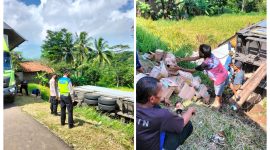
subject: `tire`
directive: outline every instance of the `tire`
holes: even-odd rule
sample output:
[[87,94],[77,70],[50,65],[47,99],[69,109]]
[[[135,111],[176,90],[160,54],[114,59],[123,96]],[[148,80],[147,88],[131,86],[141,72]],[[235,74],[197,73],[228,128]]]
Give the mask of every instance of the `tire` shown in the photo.
[[114,111],[115,109],[115,105],[110,105],[112,106],[106,105],[104,105],[99,103],[98,106],[100,110],[107,111]]
[[84,98],[94,100],[94,99],[98,99],[101,95],[96,93],[86,93],[84,96]]
[[95,100],[91,99],[86,99],[85,97],[84,102],[85,103],[91,105],[97,105],[98,103],[98,101],[94,99]]
[[108,97],[100,97],[99,99],[98,97],[98,102],[99,104],[108,105],[116,105],[116,99],[115,99]]

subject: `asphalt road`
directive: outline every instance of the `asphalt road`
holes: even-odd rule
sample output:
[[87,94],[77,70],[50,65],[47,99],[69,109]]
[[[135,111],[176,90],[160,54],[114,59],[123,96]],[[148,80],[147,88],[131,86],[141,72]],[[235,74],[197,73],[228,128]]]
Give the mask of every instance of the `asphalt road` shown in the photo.
[[67,150],[71,149],[70,147],[59,138],[52,133],[49,129],[45,127],[34,119],[29,115],[24,112],[21,111],[20,107],[18,107],[13,104],[5,104],[4,107],[4,149],[7,150]]

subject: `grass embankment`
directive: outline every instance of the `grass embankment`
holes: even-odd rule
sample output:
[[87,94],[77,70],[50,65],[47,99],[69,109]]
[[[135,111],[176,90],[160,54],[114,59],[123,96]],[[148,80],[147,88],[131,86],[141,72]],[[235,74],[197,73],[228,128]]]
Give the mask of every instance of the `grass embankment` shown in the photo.
[[[132,123],[127,124],[123,123],[119,120],[112,119],[105,115],[101,114],[91,107],[74,107],[74,116],[75,128],[69,130],[67,125],[63,127],[60,124],[60,117],[51,115],[49,108],[50,103],[44,101],[33,97],[17,96],[15,102],[16,105],[21,106],[22,110],[34,117],[38,121],[42,124],[47,127],[55,134],[65,141],[68,144],[75,149],[124,149],[133,149],[133,140],[134,124]],[[60,111],[60,107],[58,107],[58,112]]]
[[157,21],[147,20],[143,18],[137,17],[136,20],[137,29],[136,33],[138,41],[137,42],[137,47],[142,51],[156,50],[148,46],[151,37],[143,38],[144,33],[140,32],[147,32],[153,35],[152,39],[158,39],[156,43],[160,41],[164,42],[157,48],[166,49],[176,51],[180,48],[187,45],[191,45],[193,49],[197,49],[200,44],[203,43],[209,44],[213,47],[215,47],[221,42],[227,39],[233,35],[242,28],[246,27],[250,24],[255,23],[261,20],[266,19],[266,14],[261,14],[255,13],[253,14],[223,14],[225,15],[211,17],[207,16],[201,16],[195,17],[189,20],[174,21],[162,20],[162,19]]
[[[254,122],[249,119],[249,117],[244,114],[235,112],[230,110],[229,105],[228,108],[223,108],[221,112],[213,111],[208,107],[201,102],[185,101],[183,105],[187,108],[191,106],[196,107],[196,115],[193,116],[191,120],[194,128],[193,133],[185,142],[180,148],[182,150],[196,149],[200,150],[207,149],[233,149],[237,150],[248,149],[266,149],[266,132]],[[217,145],[210,141],[211,136],[212,136],[220,131],[223,131],[225,134],[226,144],[222,146],[223,145]],[[171,100],[174,102],[178,99],[175,95]]]

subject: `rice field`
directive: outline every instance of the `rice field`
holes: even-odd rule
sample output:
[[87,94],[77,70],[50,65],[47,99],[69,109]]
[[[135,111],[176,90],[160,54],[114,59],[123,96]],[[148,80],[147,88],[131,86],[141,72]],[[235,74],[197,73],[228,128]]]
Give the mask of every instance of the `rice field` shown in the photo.
[[[207,16],[200,16],[187,20],[176,21],[164,20],[153,21],[138,17],[136,18],[137,32],[136,30],[137,38],[141,41],[137,41],[137,46],[143,44],[144,40],[150,40],[140,36],[144,36],[142,32],[146,32],[153,36],[162,42],[167,45],[168,49],[174,51],[180,48],[184,45],[191,45],[194,50],[202,43],[210,44],[212,47],[216,47],[220,43],[235,34],[240,29],[264,19],[266,19],[266,14],[261,14],[255,13],[253,14],[223,14],[225,15],[211,17]],[[144,51],[143,47],[138,47]]]

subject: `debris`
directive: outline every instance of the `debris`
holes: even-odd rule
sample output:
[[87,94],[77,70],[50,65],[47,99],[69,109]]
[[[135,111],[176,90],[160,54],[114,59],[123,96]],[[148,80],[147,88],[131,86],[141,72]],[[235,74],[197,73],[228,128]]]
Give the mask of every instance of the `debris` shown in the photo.
[[195,89],[187,84],[188,83],[185,83],[183,88],[182,88],[180,93],[177,95],[183,99],[189,100],[193,98],[195,95]]
[[[177,94],[180,98],[187,100],[188,100],[192,99],[196,94],[196,98],[203,98],[203,102],[207,104],[209,103],[210,97],[207,87],[203,84],[201,84],[201,78],[198,76],[194,77],[191,73],[179,70],[179,67],[176,62],[176,57],[171,53],[165,52],[162,50],[158,49],[154,52],[156,53],[151,52],[143,55],[144,58],[157,61],[161,65],[157,66],[154,66],[149,74],[149,76],[153,77],[159,80],[160,80],[163,85],[162,101],[166,101],[164,102],[168,104],[170,103],[169,99],[172,94],[173,93]],[[142,77],[145,75],[139,74],[138,73],[137,81]]]
[[221,131],[213,135],[210,139],[210,141],[216,144],[221,145],[225,145],[225,135],[223,131]]

